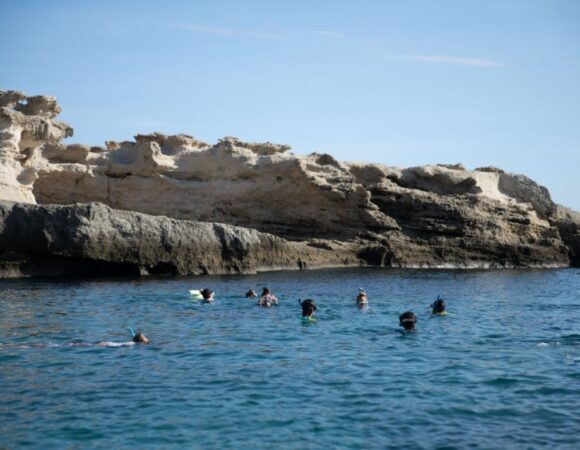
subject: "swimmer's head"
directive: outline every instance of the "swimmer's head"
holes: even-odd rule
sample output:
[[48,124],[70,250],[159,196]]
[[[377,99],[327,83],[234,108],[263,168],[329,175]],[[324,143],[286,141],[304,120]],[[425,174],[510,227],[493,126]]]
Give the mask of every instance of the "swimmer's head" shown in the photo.
[[416,316],[413,312],[409,311],[408,311],[402,314],[401,314],[399,318],[400,324],[406,331],[414,331],[417,320]]
[[445,302],[443,299],[439,298],[433,303],[432,308],[433,308],[432,313],[435,314],[441,314],[445,312],[446,306]]
[[136,343],[150,344],[150,340],[143,334],[144,333],[138,332],[133,337],[132,341]]
[[257,296],[256,292],[252,289],[250,289],[246,292],[245,297],[248,298],[252,298],[257,297]]
[[263,296],[271,293],[270,289],[266,287],[264,287],[261,295]]
[[204,300],[208,300],[212,297],[214,293],[211,289],[205,288],[202,291],[201,289],[201,294]]
[[303,301],[299,300],[299,304],[301,305],[302,309],[302,316],[305,317],[312,317],[317,310],[317,307],[313,299],[307,299]]

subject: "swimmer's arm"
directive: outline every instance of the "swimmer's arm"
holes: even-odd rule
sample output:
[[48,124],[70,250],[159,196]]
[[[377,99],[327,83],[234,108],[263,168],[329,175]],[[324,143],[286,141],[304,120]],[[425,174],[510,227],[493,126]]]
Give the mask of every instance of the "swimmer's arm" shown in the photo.
[[96,344],[97,346],[108,347],[115,347],[132,346],[136,344],[136,343],[132,341],[119,343],[120,342],[118,342],[101,341]]

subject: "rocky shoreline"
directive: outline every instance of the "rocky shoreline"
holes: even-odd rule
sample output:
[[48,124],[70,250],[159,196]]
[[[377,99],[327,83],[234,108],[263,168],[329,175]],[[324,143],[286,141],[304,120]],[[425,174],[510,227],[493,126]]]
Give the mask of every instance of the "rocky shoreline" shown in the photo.
[[187,221],[112,209],[101,203],[43,206],[18,203],[0,202],[0,247],[3,252],[0,259],[0,277],[50,276],[184,275],[252,273],[257,271],[357,265],[358,261],[354,255],[344,255],[298,242],[291,242],[269,234],[230,225]]
[[109,142],[104,148],[61,143],[74,132],[69,125],[54,120],[61,110],[53,96],[28,97],[16,91],[0,91],[0,278],[32,276],[73,276],[173,274],[180,275],[247,273],[269,270],[329,267],[374,266],[420,268],[486,268],[563,267],[580,265],[580,216],[552,202],[548,190],[528,178],[492,167],[469,170],[460,165],[431,165],[404,169],[376,164],[339,162],[328,154],[292,155],[286,145],[247,143],[228,137],[211,146],[186,135],[166,136],[158,133],[135,136],[135,141]]

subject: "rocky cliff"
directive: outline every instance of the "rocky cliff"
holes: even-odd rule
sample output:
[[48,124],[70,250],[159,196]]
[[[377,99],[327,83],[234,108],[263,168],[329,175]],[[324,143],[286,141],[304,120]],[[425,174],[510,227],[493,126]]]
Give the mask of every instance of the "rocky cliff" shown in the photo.
[[[166,136],[162,134],[138,135],[134,141],[107,142],[105,148],[61,143],[73,131],[68,125],[54,120],[60,109],[53,97],[42,96],[30,97],[11,91],[0,91],[0,199],[44,205],[99,202],[117,210],[135,211],[155,216],[165,216],[202,227],[215,222],[246,228],[249,233],[266,233],[282,240],[287,249],[299,244],[305,249],[321,251],[312,260],[316,265],[361,264],[408,267],[548,267],[578,264],[580,220],[576,214],[553,203],[547,190],[525,176],[507,173],[492,166],[469,171],[460,165],[433,165],[402,169],[375,164],[339,162],[328,154],[292,155],[286,145],[247,143],[228,137],[211,146],[186,135]],[[256,260],[205,264],[214,271],[246,270],[255,270],[272,266],[298,266],[305,255],[288,251],[294,261],[281,264],[272,256],[272,264],[267,263],[267,253]],[[199,273],[194,264],[184,263],[175,273]],[[173,222],[151,217],[162,228]],[[73,256],[103,261],[102,255]],[[131,264],[153,267],[153,262],[141,263],[135,259]],[[30,214],[44,214],[37,207]],[[193,234],[200,242],[206,238]],[[108,215],[124,214],[114,210]]]
[[301,242],[290,242],[272,235],[240,227],[214,223],[193,222],[112,209],[100,203],[44,206],[0,201],[0,278],[49,275],[58,276],[78,276],[105,275],[109,276],[163,274],[179,275],[221,273],[248,273],[260,270],[293,269],[355,265],[359,264],[357,258],[346,246],[342,252],[309,246]]

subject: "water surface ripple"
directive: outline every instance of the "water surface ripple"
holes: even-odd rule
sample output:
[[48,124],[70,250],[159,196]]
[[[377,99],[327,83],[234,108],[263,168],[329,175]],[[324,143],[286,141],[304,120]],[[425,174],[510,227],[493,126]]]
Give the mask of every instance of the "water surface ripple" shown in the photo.
[[[351,269],[260,274],[253,276],[177,279],[77,281],[2,281],[0,289],[0,448],[269,448],[307,449],[320,448],[580,448],[580,271],[575,269],[539,271],[432,271]],[[142,330],[153,340],[153,345],[128,347],[68,346],[70,342],[128,341],[128,325]],[[261,309],[242,296],[250,285],[258,289],[267,284],[281,300],[279,308]],[[297,298],[314,297],[319,303],[318,322],[306,324],[301,321]],[[403,336],[397,329],[398,314],[410,308],[418,315],[418,333]],[[217,302],[209,305],[190,300],[188,289],[208,286],[216,291]],[[450,316],[431,317],[429,306],[438,293],[447,298]],[[353,304],[358,286],[366,288],[371,307],[359,311]]]

